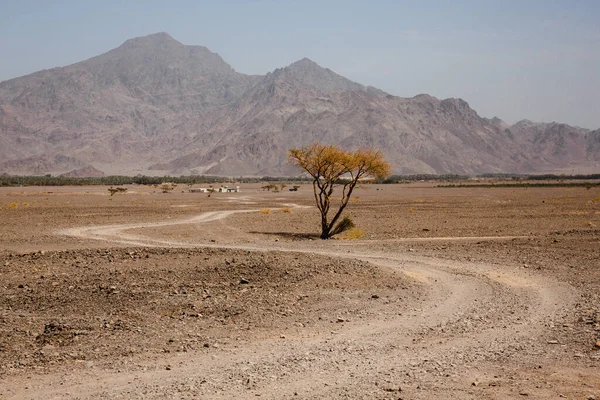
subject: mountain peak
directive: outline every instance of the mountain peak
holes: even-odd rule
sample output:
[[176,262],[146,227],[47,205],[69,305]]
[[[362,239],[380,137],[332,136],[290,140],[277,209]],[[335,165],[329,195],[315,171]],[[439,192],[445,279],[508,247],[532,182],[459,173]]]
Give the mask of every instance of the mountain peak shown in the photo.
[[167,46],[184,46],[180,42],[176,40],[166,32],[159,32],[143,36],[130,39],[126,40],[121,47],[132,47],[142,45]]
[[312,60],[306,57],[303,58],[289,65],[288,68],[301,67],[307,67],[324,69],[315,62]]
[[366,92],[377,95],[385,95],[385,93],[375,88],[367,87],[352,81],[337,74],[328,68],[324,68],[309,58],[304,57],[286,67],[275,70],[272,74],[268,74],[268,79],[275,80],[284,80],[312,88],[324,93],[330,93],[350,91],[353,92]]

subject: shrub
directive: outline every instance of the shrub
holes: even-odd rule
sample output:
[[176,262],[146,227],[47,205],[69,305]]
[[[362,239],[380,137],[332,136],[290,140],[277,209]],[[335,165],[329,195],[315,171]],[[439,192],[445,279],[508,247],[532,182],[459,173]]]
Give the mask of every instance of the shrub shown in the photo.
[[290,213],[293,211],[288,207],[283,207],[281,210],[281,212],[286,213]]
[[341,221],[337,224],[331,232],[331,236],[336,235],[349,230],[355,227],[355,226],[353,222],[350,217],[346,216],[344,216]]
[[18,208],[18,204],[15,202],[9,204],[9,208],[16,209]]
[[271,210],[267,208],[263,209],[261,209],[260,212],[262,214],[271,214]]
[[350,239],[350,240],[354,239],[358,239],[363,237],[365,233],[364,231],[358,228],[354,227],[350,229],[341,237],[344,239]]

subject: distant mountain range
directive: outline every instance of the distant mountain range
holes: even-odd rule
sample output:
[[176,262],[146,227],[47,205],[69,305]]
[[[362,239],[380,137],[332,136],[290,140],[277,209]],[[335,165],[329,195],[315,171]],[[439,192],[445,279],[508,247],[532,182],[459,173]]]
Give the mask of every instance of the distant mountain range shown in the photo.
[[409,98],[396,97],[375,88],[355,83],[305,58],[263,76],[238,73],[217,54],[204,47],[183,45],[164,32],[129,40],[117,48],[101,55],[69,66],[42,71],[0,83],[0,173],[19,174],[58,174],[73,170],[79,175],[88,171],[95,174],[202,174],[235,176],[294,175],[299,173],[286,162],[288,148],[310,144],[316,141],[338,144],[348,149],[371,146],[382,150],[396,173],[553,173],[597,172],[600,165],[600,130],[593,131],[558,123],[535,123],[525,120],[510,126],[497,118],[483,119],[461,99],[438,99],[424,94]]

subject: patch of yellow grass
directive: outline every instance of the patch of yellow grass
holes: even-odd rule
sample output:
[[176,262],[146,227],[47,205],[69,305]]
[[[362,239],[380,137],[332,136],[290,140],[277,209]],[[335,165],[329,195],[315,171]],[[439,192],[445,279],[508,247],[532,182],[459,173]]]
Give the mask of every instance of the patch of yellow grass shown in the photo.
[[18,204],[15,202],[11,202],[13,203],[10,203],[8,207],[13,209],[17,209],[18,208]]
[[282,209],[281,207],[281,212],[286,213],[290,213],[293,211],[288,207],[283,207]]
[[29,203],[28,202],[24,202],[23,201],[22,206],[27,207],[29,206]]
[[271,210],[267,208],[263,209],[261,209],[260,212],[262,214],[271,214]]
[[353,227],[344,233],[342,237],[344,239],[348,239],[350,240],[362,238],[365,234],[365,232],[359,228]]
[[414,209],[410,208],[408,210],[409,213],[414,213],[415,212]]

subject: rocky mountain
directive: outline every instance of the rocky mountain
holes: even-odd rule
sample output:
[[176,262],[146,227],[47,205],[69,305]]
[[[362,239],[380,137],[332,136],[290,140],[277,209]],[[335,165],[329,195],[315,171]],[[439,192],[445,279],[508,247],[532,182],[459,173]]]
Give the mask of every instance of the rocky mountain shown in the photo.
[[76,158],[58,154],[54,156],[33,156],[25,158],[9,160],[0,162],[0,171],[8,171],[12,174],[17,175],[27,175],[31,174],[36,175],[44,175],[52,171],[56,171],[67,170],[75,168],[82,168],[86,165]]
[[92,166],[87,166],[67,172],[60,175],[62,177],[82,178],[91,177],[101,177],[105,176],[105,174]]
[[90,166],[109,173],[138,174],[288,175],[298,173],[286,163],[286,149],[319,141],[339,144],[346,148],[371,146],[382,149],[397,173],[575,172],[600,166],[600,133],[562,124],[523,121],[510,126],[497,118],[483,119],[461,99],[439,100],[426,94],[404,99],[351,81],[305,58],[263,76],[239,74],[219,56],[204,47],[183,45],[164,33],[127,40],[123,45],[104,54],[70,66],[43,71],[0,83],[0,172],[23,174],[59,173]]
[[163,33],[127,41],[121,46],[102,55],[70,66],[43,71],[0,83],[0,160],[25,159],[29,157],[65,154],[94,165],[121,166],[126,170],[144,165],[147,159],[158,160],[163,151],[177,144],[174,140],[186,140],[185,133],[177,138],[167,137],[163,134],[187,119],[236,100],[260,78],[237,73],[216,54],[203,47],[183,45]]

